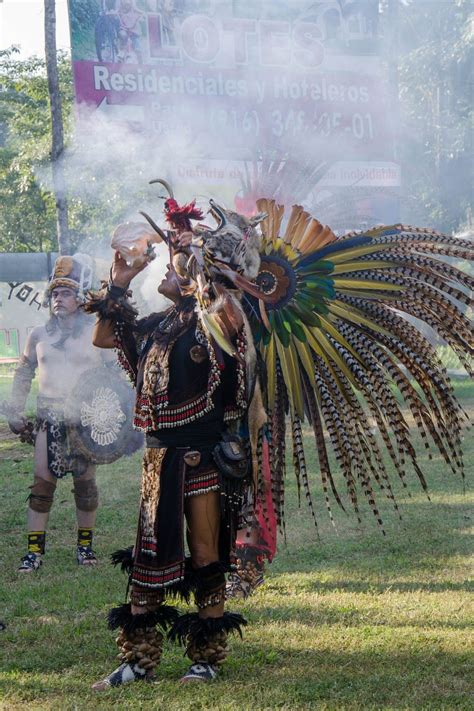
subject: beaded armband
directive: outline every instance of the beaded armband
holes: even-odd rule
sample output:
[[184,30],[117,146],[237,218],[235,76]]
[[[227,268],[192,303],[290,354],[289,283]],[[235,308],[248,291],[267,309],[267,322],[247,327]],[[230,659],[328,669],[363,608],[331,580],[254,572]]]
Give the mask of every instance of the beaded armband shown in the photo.
[[126,288],[120,287],[116,285],[109,281],[107,285],[107,290],[108,294],[112,299],[117,300],[126,295],[127,295],[128,289]]
[[125,324],[129,325],[133,325],[138,313],[128,300],[131,293],[128,289],[124,289],[110,283],[102,282],[102,288],[96,292],[89,292],[87,300],[82,309],[87,313],[95,314],[102,320],[120,321]]

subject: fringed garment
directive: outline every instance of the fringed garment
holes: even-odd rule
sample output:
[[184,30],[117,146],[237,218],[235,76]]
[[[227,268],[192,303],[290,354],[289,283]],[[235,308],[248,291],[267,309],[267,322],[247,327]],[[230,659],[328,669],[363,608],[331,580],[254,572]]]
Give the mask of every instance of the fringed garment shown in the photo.
[[[115,329],[119,360],[131,376],[136,386],[135,428],[146,432],[146,447],[143,460],[140,514],[131,575],[132,595],[146,601],[146,590],[152,594],[158,591],[171,592],[185,577],[184,504],[186,497],[221,490],[220,478],[212,453],[229,423],[246,415],[246,367],[211,344],[189,303],[183,307],[171,309],[138,322],[134,329],[122,324]],[[237,529],[237,519],[226,515],[226,507],[221,505],[222,515],[219,544],[219,558],[226,567],[230,565]],[[237,335],[237,346],[244,363],[247,338],[243,332]]]
[[85,472],[91,461],[76,451],[72,451],[69,442],[69,432],[64,413],[64,400],[57,398],[51,398],[43,396],[37,396],[37,413],[35,427],[36,432],[45,431],[47,440],[47,457],[48,469],[55,478],[59,479],[70,473],[74,476],[79,476]]
[[[220,490],[219,477],[212,456],[212,449],[216,443],[207,446],[193,447],[147,447],[143,459],[141,500],[139,519],[131,581],[134,586],[155,590],[169,587],[184,579],[185,573],[184,535],[183,527],[184,501],[186,497]],[[229,565],[231,549],[234,543],[235,531],[231,532],[229,522],[223,521],[220,528],[219,557],[224,564]],[[196,466],[191,466],[184,461],[187,454],[201,454],[201,462]]]

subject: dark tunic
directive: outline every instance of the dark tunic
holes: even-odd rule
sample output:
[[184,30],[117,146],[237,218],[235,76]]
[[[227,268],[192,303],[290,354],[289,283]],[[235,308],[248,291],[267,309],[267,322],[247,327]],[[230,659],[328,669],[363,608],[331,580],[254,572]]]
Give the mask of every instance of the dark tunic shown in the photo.
[[[169,589],[185,577],[184,530],[183,522],[185,497],[219,489],[219,477],[213,457],[213,450],[229,422],[242,416],[245,411],[246,401],[244,368],[237,360],[223,353],[208,341],[192,311],[170,323],[170,313],[155,315],[139,325],[136,343],[142,350],[131,353],[130,341],[120,354],[134,377],[137,391],[135,426],[146,432],[146,448],[143,462],[141,502],[132,579],[133,589]],[[222,563],[228,564],[235,541],[236,527],[228,520],[221,520],[219,553]],[[193,467],[185,462],[185,455],[191,451],[199,453],[199,463]],[[237,340],[242,354],[245,348],[244,335],[239,333]]]

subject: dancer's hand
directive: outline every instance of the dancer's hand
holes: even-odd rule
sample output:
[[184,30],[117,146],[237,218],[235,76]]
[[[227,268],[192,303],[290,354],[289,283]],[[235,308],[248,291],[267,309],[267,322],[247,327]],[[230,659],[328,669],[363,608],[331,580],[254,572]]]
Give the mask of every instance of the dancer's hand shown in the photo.
[[13,434],[17,435],[21,435],[27,428],[27,422],[26,418],[20,415],[16,415],[18,416],[13,416],[9,417],[8,422],[9,427]]
[[178,235],[173,242],[173,246],[175,250],[184,250],[188,248],[191,244],[194,236],[191,231],[185,231]]
[[116,251],[111,269],[111,281],[115,286],[126,289],[134,277],[138,275],[143,269],[145,269],[149,262],[148,260],[138,267],[130,267],[122,256],[121,256],[119,251]]

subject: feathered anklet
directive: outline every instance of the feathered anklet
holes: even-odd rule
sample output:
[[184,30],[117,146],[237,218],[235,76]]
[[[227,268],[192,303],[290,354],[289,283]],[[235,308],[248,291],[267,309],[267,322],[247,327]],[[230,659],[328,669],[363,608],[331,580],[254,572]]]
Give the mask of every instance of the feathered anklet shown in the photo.
[[108,613],[108,627],[113,630],[121,627],[126,633],[131,633],[139,629],[151,628],[159,625],[164,631],[173,626],[179,620],[179,614],[175,607],[165,605],[161,605],[154,611],[136,615],[132,614],[130,602],[112,609]]
[[177,641],[185,646],[185,653],[191,660],[194,665],[210,665],[214,671],[224,662],[227,656],[227,639],[229,632],[237,631],[242,638],[242,626],[247,624],[246,620],[239,614],[227,612],[220,618],[202,618],[196,613],[185,614],[177,620],[168,634],[169,639]]
[[198,613],[188,613],[181,616],[176,620],[168,633],[168,638],[172,641],[176,641],[184,646],[189,635],[198,645],[204,644],[222,632],[228,633],[236,631],[242,639],[242,626],[246,626],[247,622],[243,616],[237,613],[225,612],[222,617],[216,618],[205,618],[199,617]]

